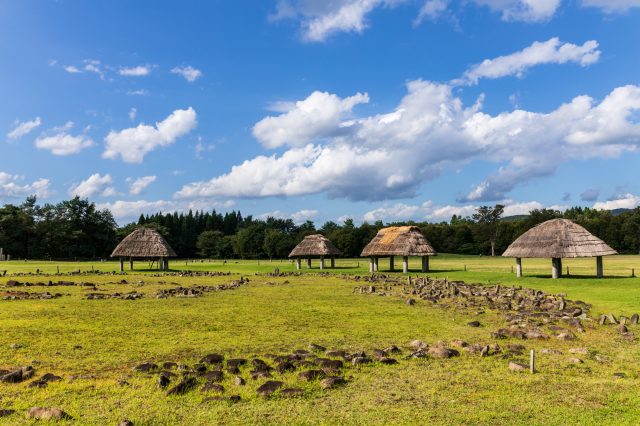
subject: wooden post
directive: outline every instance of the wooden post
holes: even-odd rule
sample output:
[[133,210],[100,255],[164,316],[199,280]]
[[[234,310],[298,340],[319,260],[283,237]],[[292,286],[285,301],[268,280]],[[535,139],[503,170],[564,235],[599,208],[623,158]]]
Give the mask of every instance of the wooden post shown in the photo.
[[134,261],[132,257],[130,257],[130,270],[133,270]]
[[379,258],[376,256],[374,256],[374,271],[377,272],[379,271]]
[[320,257],[320,269],[323,270],[325,265],[324,257]]
[[403,273],[408,273],[408,256],[403,256]]
[[429,272],[429,256],[423,256],[422,259],[422,272]]
[[532,349],[530,352],[530,370],[531,374],[534,374],[535,372],[535,351]]
[[298,257],[296,259],[296,269],[299,270],[301,269],[301,259],[302,258]]
[[394,263],[395,257],[393,256],[391,256],[389,262],[389,267],[391,272],[394,272],[395,267]]
[[168,271],[170,269],[169,264],[169,258],[166,258],[165,261],[165,270]]
[[603,260],[602,256],[597,256],[596,259],[596,274],[597,278],[602,278],[603,276]]
[[552,258],[552,278],[555,279],[559,278],[561,274],[561,266],[559,260],[559,258]]
[[121,273],[124,272],[124,259],[122,258],[120,258],[120,271]]
[[518,278],[522,277],[522,259],[518,257],[517,259],[516,257],[516,274]]
[[374,262],[373,257],[370,257],[369,262],[369,272],[372,273],[374,272]]
[[307,265],[308,269],[311,269],[312,265],[312,261],[311,258],[307,258]]
[[334,269],[335,267],[335,257],[331,257],[331,268]]

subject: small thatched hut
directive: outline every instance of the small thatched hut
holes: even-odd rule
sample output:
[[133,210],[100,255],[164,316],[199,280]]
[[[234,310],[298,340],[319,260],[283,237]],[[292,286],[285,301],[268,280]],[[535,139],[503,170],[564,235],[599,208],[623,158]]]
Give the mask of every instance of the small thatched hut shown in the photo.
[[542,223],[527,231],[513,242],[503,254],[504,257],[516,257],[517,273],[518,278],[522,276],[522,258],[552,258],[552,278],[559,278],[562,274],[562,258],[596,257],[597,277],[601,278],[603,274],[603,267],[602,256],[618,254],[618,253],[601,240],[593,235],[584,228],[566,219],[554,219]]
[[177,256],[175,252],[161,235],[155,230],[148,228],[140,227],[124,238],[112,252],[111,257],[120,257],[120,271],[124,271],[124,258],[129,258],[130,264],[130,269],[133,270],[133,266],[134,258],[151,259],[158,259],[158,268],[162,270],[169,270],[169,262],[168,258]]
[[421,232],[418,227],[412,226],[403,226],[401,227],[389,227],[381,229],[368,245],[363,250],[361,256],[370,258],[370,272],[374,272],[378,271],[378,259],[381,257],[390,257],[390,270],[394,271],[394,260],[395,256],[403,256],[403,272],[408,273],[408,256],[420,256],[422,259],[422,272],[427,272],[429,269],[429,256],[435,256],[437,253]]
[[335,257],[341,255],[340,250],[336,248],[332,242],[321,234],[308,235],[293,249],[289,255],[289,258],[295,258],[297,269],[301,269],[301,258],[307,258],[307,267],[311,268],[311,262],[312,258],[320,258],[320,269],[324,269],[325,263],[325,258],[330,258],[331,262],[331,268],[335,268]]

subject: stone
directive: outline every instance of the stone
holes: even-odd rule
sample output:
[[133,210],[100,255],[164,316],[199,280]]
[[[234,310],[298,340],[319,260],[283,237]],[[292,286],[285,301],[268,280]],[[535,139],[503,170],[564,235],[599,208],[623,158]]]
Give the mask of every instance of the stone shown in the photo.
[[176,369],[178,366],[178,364],[174,362],[164,362],[162,366],[165,369]]
[[581,347],[577,348],[570,348],[568,351],[569,353],[574,354],[581,354],[585,355],[588,354],[588,349],[586,348]]
[[61,381],[62,379],[62,377],[49,373],[48,373],[44,375],[38,380],[42,381],[47,382]]
[[164,388],[168,387],[171,382],[171,380],[169,376],[165,374],[160,374],[156,382],[158,387],[161,389],[166,389]]
[[241,401],[241,396],[239,395],[232,395],[227,399],[232,403],[236,403]]
[[424,342],[420,340],[414,340],[410,342],[409,341],[408,347],[415,351],[422,349],[424,349],[428,347],[428,345]]
[[40,380],[36,380],[32,382],[26,387],[31,388],[44,388],[48,386],[48,383]]
[[542,333],[535,331],[529,331],[525,333],[525,338],[529,340],[544,340],[548,339],[548,336]]
[[58,408],[31,407],[28,411],[27,418],[39,420],[58,420],[71,419],[71,416],[62,410]]
[[626,378],[626,374],[622,372],[617,372],[612,374],[614,375],[612,376],[619,378]]
[[281,391],[280,394],[281,395],[285,397],[296,397],[304,395],[304,390],[300,388],[286,388]]
[[582,359],[578,358],[570,358],[569,361],[570,362],[574,364],[582,364],[585,362]]
[[640,317],[637,313],[634,313],[630,318],[630,324],[632,325],[636,325],[639,323]]
[[453,346],[459,348],[465,348],[469,346],[470,345],[466,342],[458,339],[455,339],[450,342],[451,346]]
[[125,419],[121,422],[120,422],[118,426],[134,426],[134,423],[131,421],[127,419]]
[[384,352],[388,354],[399,354],[402,352],[401,349],[394,345],[393,345],[389,347],[385,349],[384,348]]
[[275,368],[278,373],[283,374],[283,373],[295,370],[297,368],[292,363],[287,361],[288,362],[283,362],[279,364]]
[[326,348],[320,345],[314,343],[310,343],[309,346],[309,350],[316,352],[325,352],[326,350]]
[[6,417],[11,415],[15,413],[15,410],[7,409],[0,409],[0,418],[2,417]]
[[264,396],[268,396],[272,394],[282,387],[285,383],[278,381],[267,381],[257,389],[258,396],[259,395]]
[[512,361],[510,362],[509,362],[508,366],[510,370],[519,372],[528,370],[528,367],[518,363]]
[[319,362],[319,366],[323,368],[335,369],[339,369],[343,367],[343,362],[339,360],[330,360],[326,359],[328,360],[323,360]]
[[331,389],[344,384],[346,383],[346,381],[343,377],[335,376],[331,376],[322,380],[320,384],[321,388],[326,389]]
[[219,382],[223,381],[224,377],[224,374],[220,371],[216,370],[214,370],[207,373],[202,377],[206,378],[209,382]]
[[372,362],[372,359],[367,357],[356,357],[351,360],[353,366],[367,364]]
[[547,348],[544,348],[540,350],[541,355],[542,354],[553,355],[558,355],[563,353],[559,350]]
[[386,353],[382,350],[378,349],[374,349],[372,353],[373,353],[373,357],[378,360],[379,360],[382,358],[386,357]]
[[200,360],[200,363],[211,364],[219,364],[223,362],[225,357],[219,354],[212,353],[214,354],[209,354],[204,357]]
[[595,360],[600,363],[610,363],[610,359],[607,357],[602,355],[596,354],[594,357]]
[[263,378],[270,378],[272,377],[271,373],[267,370],[252,370],[251,372],[250,370],[250,375],[253,380],[257,380]]
[[234,384],[238,386],[243,386],[247,383],[246,382],[242,377],[238,376],[237,375],[234,379]]
[[620,324],[618,327],[618,331],[621,333],[627,333],[628,331],[628,329],[626,325],[624,324]]
[[490,349],[488,345],[482,348],[480,352],[480,356],[483,357],[489,356],[490,352]]
[[23,376],[23,371],[20,369],[0,376],[0,382],[11,383],[19,383],[26,379]]
[[388,365],[393,365],[398,363],[398,361],[396,359],[388,357],[384,357],[378,360],[378,361],[383,364]]
[[450,358],[455,356],[459,356],[459,351],[440,346],[429,348],[428,353],[431,357],[436,358],[443,359]]
[[325,352],[325,355],[329,357],[344,357],[346,356],[346,352],[342,350],[333,350]]
[[156,371],[160,368],[154,363],[145,363],[135,366],[133,370],[137,372],[151,373]]
[[206,383],[201,389],[201,392],[205,393],[208,392],[214,392],[223,393],[225,389],[223,386],[217,383],[209,382],[210,383]]
[[298,373],[298,378],[303,381],[311,381],[319,379],[324,378],[326,374],[321,370],[309,370]]
[[466,324],[469,326],[472,327],[480,327],[480,322],[476,320],[477,321],[472,321]]
[[569,332],[563,332],[556,336],[557,339],[562,341],[566,341],[575,340],[576,338],[576,337],[573,333]]
[[415,299],[411,298],[410,298],[405,301],[405,303],[406,305],[411,306],[415,305],[416,303]]
[[176,395],[181,395],[189,391],[196,386],[197,382],[195,378],[191,377],[187,377],[175,386],[169,390],[166,394],[167,396]]

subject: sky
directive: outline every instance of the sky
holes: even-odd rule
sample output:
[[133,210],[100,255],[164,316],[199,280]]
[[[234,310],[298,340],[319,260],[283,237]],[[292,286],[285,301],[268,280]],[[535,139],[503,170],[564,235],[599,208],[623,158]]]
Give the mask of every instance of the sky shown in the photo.
[[507,215],[526,213],[533,208],[563,208],[576,205],[605,209],[630,208],[640,205],[640,54],[640,0],[267,0],[163,1],[1,0],[0,11],[0,203],[19,203],[34,193],[43,204],[79,196],[111,210],[120,225],[136,220],[141,213],[199,210],[240,211],[247,216],[292,218],[296,223],[335,221],[439,221],[471,214],[479,205],[505,204]]

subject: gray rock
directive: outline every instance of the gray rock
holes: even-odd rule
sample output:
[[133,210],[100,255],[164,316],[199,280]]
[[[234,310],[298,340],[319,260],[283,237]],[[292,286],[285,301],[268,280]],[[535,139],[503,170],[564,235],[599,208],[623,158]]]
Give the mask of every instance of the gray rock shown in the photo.
[[263,396],[267,396],[271,395],[283,386],[284,386],[284,383],[279,381],[267,381],[257,389],[257,394]]
[[37,407],[33,407],[28,410],[27,417],[28,418],[39,420],[58,420],[71,419],[71,416],[62,410],[58,408],[49,408]]

